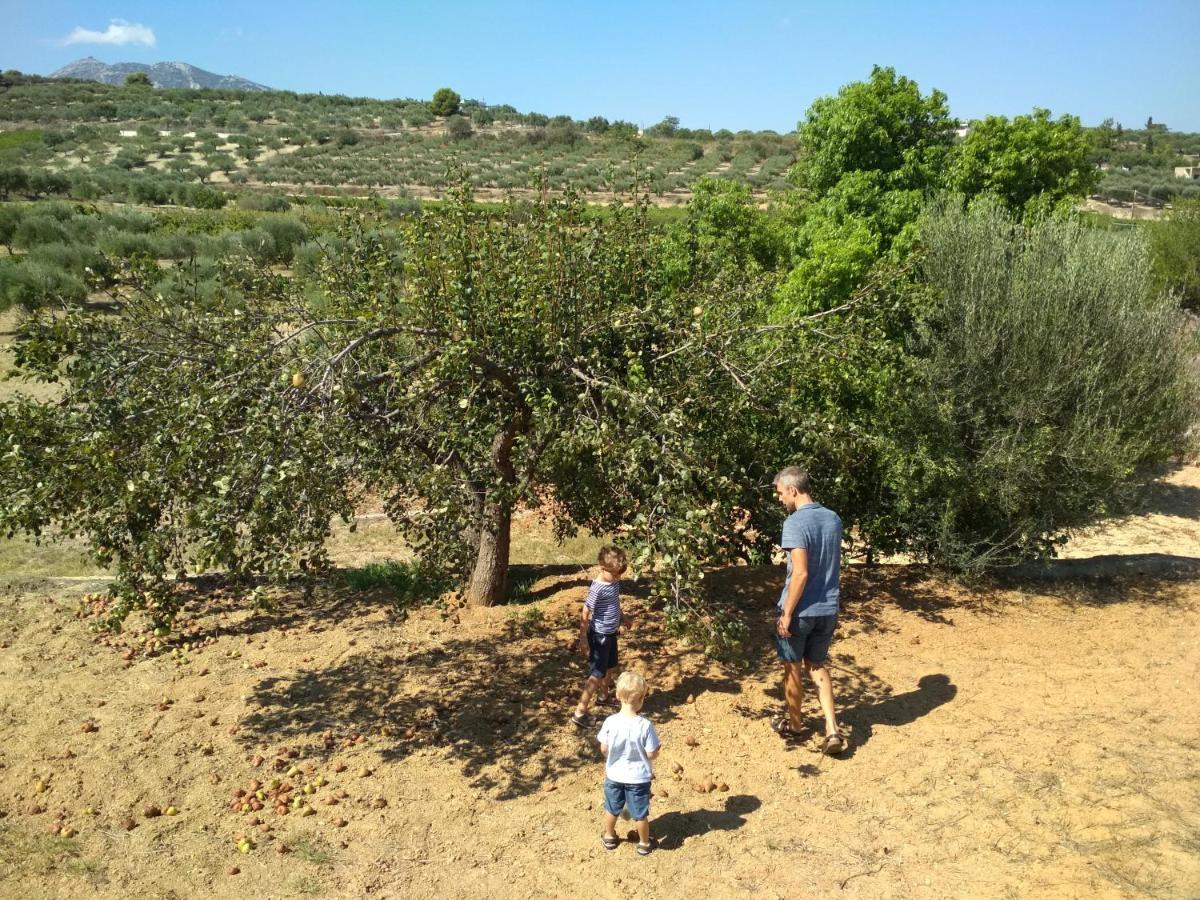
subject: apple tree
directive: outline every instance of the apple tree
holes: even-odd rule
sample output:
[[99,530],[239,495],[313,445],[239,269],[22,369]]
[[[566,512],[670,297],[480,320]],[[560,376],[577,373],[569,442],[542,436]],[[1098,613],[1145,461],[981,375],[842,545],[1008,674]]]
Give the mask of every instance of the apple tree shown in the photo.
[[463,185],[447,204],[395,223],[367,210],[349,217],[310,281],[291,279],[240,259],[226,264],[217,290],[173,292],[169,303],[156,291],[157,267],[125,268],[117,315],[73,308],[27,320],[17,362],[24,376],[64,382],[65,394],[53,404],[21,399],[0,406],[0,529],[44,536],[81,536],[114,572],[115,622],[137,607],[168,625],[178,603],[172,582],[198,570],[223,570],[234,585],[261,585],[326,568],[325,544],[334,518],[350,521],[363,496],[378,496],[404,539],[424,563],[460,577],[470,604],[495,604],[505,597],[513,514],[519,504],[544,509],[564,535],[580,527],[619,535],[672,614],[701,627],[710,647],[732,637],[698,591],[705,564],[761,553],[778,523],[769,478],[779,466],[800,459],[825,460],[829,471],[843,471],[864,449],[841,401],[878,391],[882,332],[874,292],[862,292],[840,307],[784,324],[768,322],[774,277],[732,264],[695,243],[692,266],[662,265],[662,234],[649,223],[644,201],[591,212],[574,196],[482,210]]

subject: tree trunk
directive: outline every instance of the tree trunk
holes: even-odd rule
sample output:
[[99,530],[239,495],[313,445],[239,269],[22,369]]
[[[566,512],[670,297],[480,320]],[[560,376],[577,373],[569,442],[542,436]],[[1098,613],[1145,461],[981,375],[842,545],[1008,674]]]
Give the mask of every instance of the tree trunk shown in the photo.
[[[467,590],[468,605],[491,606],[502,601],[506,595],[510,548],[513,499],[507,490],[499,490],[483,499],[483,513],[478,522],[478,547],[476,561]],[[523,430],[528,420],[523,410],[513,416],[508,426],[495,436],[491,449],[491,462],[493,469],[509,487],[518,482],[511,458],[513,444],[517,433]]]
[[488,503],[480,524],[478,550],[475,565],[467,589],[467,603],[474,606],[491,606],[503,601],[507,593],[512,513],[511,508],[500,504]]

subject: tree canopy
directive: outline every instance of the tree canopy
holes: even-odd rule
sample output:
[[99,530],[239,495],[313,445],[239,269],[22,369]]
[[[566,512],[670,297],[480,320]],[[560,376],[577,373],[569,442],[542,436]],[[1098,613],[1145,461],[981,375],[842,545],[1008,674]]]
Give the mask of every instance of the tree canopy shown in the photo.
[[[11,403],[0,414],[11,443],[0,464],[0,525],[41,533],[52,526],[88,538],[99,559],[115,567],[124,611],[142,605],[166,621],[172,614],[170,576],[216,566],[240,580],[320,569],[331,517],[349,517],[364,491],[379,496],[397,527],[425,563],[462,578],[470,602],[491,604],[505,597],[512,512],[521,503],[552,510],[561,530],[621,531],[642,571],[653,573],[659,596],[677,611],[695,603],[704,564],[762,552],[772,513],[763,489],[798,420],[812,424],[813,451],[853,455],[853,441],[835,448],[828,437],[841,417],[828,404],[878,366],[880,333],[852,310],[870,308],[866,295],[841,315],[767,324],[773,279],[736,267],[701,244],[685,271],[663,269],[660,238],[640,204],[592,217],[575,197],[489,213],[461,192],[445,208],[399,222],[397,236],[385,240],[362,215],[348,223],[338,255],[320,263],[317,291],[246,263],[227,267],[217,293],[159,299],[154,268],[127,273],[134,289],[115,317],[82,310],[31,319],[18,358],[24,372],[67,382],[63,404]],[[720,618],[697,616],[717,644]],[[795,405],[799,418],[780,417],[780,404]],[[828,410],[805,408],[818,395]]]
[[1020,210],[1036,196],[1049,205],[1065,199],[1085,196],[1093,190],[1099,179],[1099,172],[1091,162],[1089,143],[1077,117],[1064,115],[1052,120],[1047,109],[1035,109],[1031,115],[1019,115],[1010,120],[1002,116],[991,116],[972,124],[971,129],[955,153],[947,181],[951,189],[967,195],[987,193],[1000,197],[1011,209]]
[[445,118],[459,113],[461,108],[461,96],[456,92],[446,86],[435,91],[429,105],[430,112],[436,116]]

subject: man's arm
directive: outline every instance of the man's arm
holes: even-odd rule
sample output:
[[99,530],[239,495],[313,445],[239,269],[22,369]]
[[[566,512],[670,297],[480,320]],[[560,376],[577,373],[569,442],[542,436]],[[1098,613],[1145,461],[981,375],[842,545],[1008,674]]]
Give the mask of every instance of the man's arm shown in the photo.
[[807,549],[797,547],[789,550],[792,566],[792,571],[788,594],[785,600],[784,607],[777,623],[777,631],[781,637],[790,637],[790,622],[801,600],[808,577]]

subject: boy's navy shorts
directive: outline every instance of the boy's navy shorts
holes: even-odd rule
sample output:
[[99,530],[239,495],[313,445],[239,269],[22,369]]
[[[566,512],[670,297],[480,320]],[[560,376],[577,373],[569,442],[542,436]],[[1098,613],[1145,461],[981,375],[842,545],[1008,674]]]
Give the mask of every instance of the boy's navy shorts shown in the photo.
[[627,806],[631,818],[636,821],[648,819],[651,783],[627,784],[616,782],[606,778],[604,784],[604,803],[606,811],[611,815],[619,816],[622,810]]
[[617,666],[618,660],[617,634],[599,634],[589,627],[587,634],[589,653],[588,660],[590,677],[604,678],[608,670]]
[[837,614],[807,617],[793,616],[790,625],[790,638],[783,638],[775,635],[777,651],[781,661],[794,663],[805,660],[815,665],[825,663],[828,658],[830,646],[837,624]]

